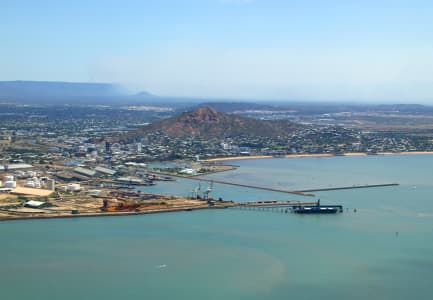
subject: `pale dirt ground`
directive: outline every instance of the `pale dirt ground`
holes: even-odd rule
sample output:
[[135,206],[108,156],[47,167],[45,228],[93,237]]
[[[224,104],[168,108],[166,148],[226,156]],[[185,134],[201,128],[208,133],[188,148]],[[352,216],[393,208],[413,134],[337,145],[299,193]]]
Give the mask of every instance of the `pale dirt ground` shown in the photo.
[[5,194],[7,193],[3,194],[0,194],[0,201],[2,201],[6,199],[16,199],[17,197],[17,196],[9,194]]

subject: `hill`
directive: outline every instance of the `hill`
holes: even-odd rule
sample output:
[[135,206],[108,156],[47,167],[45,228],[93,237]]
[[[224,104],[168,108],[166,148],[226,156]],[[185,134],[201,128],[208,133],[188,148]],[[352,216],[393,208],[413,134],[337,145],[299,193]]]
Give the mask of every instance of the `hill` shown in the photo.
[[0,101],[9,102],[14,102],[38,104],[108,104],[131,103],[140,103],[158,97],[146,92],[142,92],[138,94],[134,95],[129,94],[125,89],[118,85],[105,83],[91,83],[69,82],[41,81],[0,81]]
[[213,138],[218,138],[231,137],[243,135],[248,136],[268,136],[272,137],[281,136],[286,136],[300,126],[288,121],[266,121],[226,114],[217,111],[213,108],[207,107],[201,107],[191,112],[182,113],[181,115],[157,121],[138,130],[130,134],[134,136],[140,136],[149,133],[161,131],[172,137],[178,137],[191,136]]
[[219,102],[206,102],[201,104],[202,106],[206,106],[211,107],[220,112],[226,113],[230,113],[238,111],[257,110],[268,110],[272,111],[274,110],[278,110],[278,108],[274,106],[266,104],[262,104],[250,102],[245,102],[247,101],[241,102],[221,101]]

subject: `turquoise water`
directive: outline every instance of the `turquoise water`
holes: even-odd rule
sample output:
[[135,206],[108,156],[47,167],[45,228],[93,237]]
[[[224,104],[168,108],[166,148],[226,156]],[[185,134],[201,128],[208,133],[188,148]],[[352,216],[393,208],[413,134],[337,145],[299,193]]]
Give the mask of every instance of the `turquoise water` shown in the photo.
[[[395,156],[253,160],[235,162],[241,166],[238,170],[209,176],[219,179],[290,188],[303,188],[399,181],[399,187],[350,190],[317,193],[324,203],[341,203],[350,210],[342,214],[331,216],[300,216],[281,213],[231,209],[120,217],[20,221],[0,223],[0,235],[2,242],[0,249],[0,286],[2,299],[269,299],[431,299],[431,284],[433,275],[433,156]],[[244,200],[267,199],[293,199],[291,195],[215,185],[215,196]],[[198,183],[185,180],[174,183],[165,183],[155,187],[147,188],[169,193],[174,192],[186,193]]]

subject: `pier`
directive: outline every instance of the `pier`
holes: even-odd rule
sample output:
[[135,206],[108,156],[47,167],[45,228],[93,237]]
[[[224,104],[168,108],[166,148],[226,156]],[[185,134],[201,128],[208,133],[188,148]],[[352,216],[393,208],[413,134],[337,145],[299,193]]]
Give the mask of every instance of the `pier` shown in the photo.
[[292,208],[301,206],[316,205],[318,202],[312,202],[290,201],[278,201],[269,200],[265,201],[243,202],[235,203],[237,204],[231,207],[243,210],[256,210],[260,211],[279,212],[286,213],[290,212]]
[[309,205],[314,205],[318,202],[312,202],[292,201],[276,201],[270,200],[266,201],[267,200],[263,201],[243,202],[237,203],[236,207],[267,207],[286,206],[290,206]]
[[298,214],[328,214],[343,213],[343,205],[321,205],[319,198],[316,202],[287,201],[262,201],[252,202],[238,203],[234,207],[240,209],[249,210],[253,210],[288,213],[291,212]]
[[307,206],[316,205],[318,202],[312,202],[290,201],[258,201],[254,202],[245,202],[239,203],[231,208],[238,208],[236,209],[246,210],[265,211],[270,212],[287,213],[292,212],[292,209],[302,206]]

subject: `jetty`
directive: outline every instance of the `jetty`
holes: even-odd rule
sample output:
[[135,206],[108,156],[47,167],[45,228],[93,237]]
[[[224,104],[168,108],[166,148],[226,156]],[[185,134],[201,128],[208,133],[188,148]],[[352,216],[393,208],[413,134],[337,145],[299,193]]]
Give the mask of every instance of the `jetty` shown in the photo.
[[265,201],[249,202],[239,203],[232,207],[247,210],[257,210],[262,211],[281,212],[286,213],[290,212],[298,214],[326,214],[343,213],[343,205],[322,205],[319,199],[315,202],[288,201]]
[[309,205],[313,205],[317,203],[318,202],[312,202],[292,201],[288,200],[288,201],[267,200],[266,200],[264,201],[260,201],[242,202],[238,202],[236,206],[237,207],[269,207],[286,206],[290,206]]

